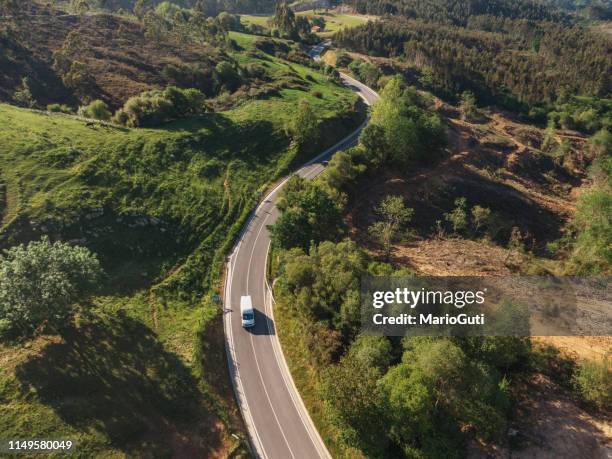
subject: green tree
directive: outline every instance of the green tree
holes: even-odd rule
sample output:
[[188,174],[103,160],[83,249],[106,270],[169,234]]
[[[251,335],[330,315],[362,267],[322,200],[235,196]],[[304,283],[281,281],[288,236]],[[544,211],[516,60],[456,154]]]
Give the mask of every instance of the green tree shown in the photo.
[[29,77],[23,77],[20,86],[16,88],[13,94],[13,101],[20,106],[28,108],[32,108],[36,105],[36,101],[33,96],[30,88]]
[[388,415],[390,419],[388,429],[392,438],[404,451],[407,456],[414,456],[418,449],[424,457],[462,457],[462,439],[459,433],[460,426],[471,425],[482,438],[493,438],[502,433],[505,427],[508,402],[505,383],[498,373],[485,365],[470,360],[459,346],[446,339],[424,338],[412,338],[405,341],[406,349],[400,364],[393,368],[381,379],[380,386],[387,404]]
[[293,141],[300,152],[307,152],[314,151],[318,145],[318,119],[310,103],[305,99],[301,99],[298,105],[298,109],[296,114],[289,126],[289,130],[292,136]]
[[307,256],[303,250],[294,249],[286,252],[283,258],[284,271],[283,284],[292,295],[294,307],[302,313],[308,311],[308,320],[324,320],[336,329],[341,331],[345,339],[354,337],[360,325],[360,317],[359,284],[361,276],[367,271],[367,256],[353,241],[345,240],[338,243],[324,241],[318,246],[312,246]]
[[279,1],[276,5],[274,15],[272,19],[272,24],[285,36],[295,38],[296,32],[296,19],[295,15],[287,2],[283,1]]
[[475,97],[473,93],[469,91],[466,91],[461,94],[459,106],[462,118],[462,119],[467,120],[471,120],[475,119],[478,115],[478,110]]
[[295,175],[288,181],[283,190],[278,205],[281,214],[275,224],[271,226],[272,239],[278,246],[286,249],[294,247],[300,247],[306,250],[310,247],[311,243],[317,244],[325,240],[336,240],[343,234],[344,226],[340,207],[325,188]]
[[478,232],[480,228],[486,225],[490,218],[491,214],[491,210],[488,208],[482,207],[476,204],[471,211],[475,231]]
[[384,148],[392,165],[404,169],[416,162],[430,160],[437,158],[441,149],[445,142],[445,132],[441,121],[436,114],[428,114],[418,106],[419,98],[415,88],[407,87],[403,78],[397,76],[390,79],[381,92],[379,101],[375,104],[372,110],[371,123],[380,126],[385,134]]
[[149,0],[137,0],[134,2],[133,11],[135,15],[135,16],[142,20],[145,16],[150,7],[149,4]]
[[454,232],[456,233],[466,228],[468,223],[467,201],[465,197],[460,197],[455,200],[455,208],[450,212],[444,214],[445,220],[449,222],[452,226]]
[[362,365],[359,361],[349,358],[344,358],[339,365],[330,367],[323,375],[322,391],[322,397],[329,404],[332,414],[332,422],[341,436],[341,441],[350,446],[361,448],[368,457],[383,457],[388,442],[384,433],[387,429],[386,422],[386,414],[381,392],[378,387],[379,371],[375,368]]
[[360,334],[351,345],[348,354],[348,358],[355,360],[363,368],[374,368],[378,370],[381,375],[385,374],[392,360],[392,347],[390,341],[385,337],[365,335]]
[[386,165],[388,161],[389,153],[389,146],[387,145],[385,131],[381,126],[370,122],[362,131],[360,135],[359,142],[364,147],[374,166],[379,167]]
[[380,204],[376,211],[382,219],[370,226],[369,231],[370,235],[379,243],[383,246],[386,258],[390,257],[391,248],[392,244],[396,241],[403,227],[409,223],[414,212],[413,209],[406,207],[402,196],[387,196]]
[[62,81],[65,85],[67,87],[73,90],[79,97],[86,98],[96,86],[95,80],[89,71],[88,67],[84,63],[77,61],[71,61],[69,70],[65,73],[62,74]]
[[589,139],[589,146],[594,157],[607,156],[612,156],[612,133],[607,129],[605,128],[600,130],[591,137]]
[[3,334],[12,334],[29,335],[47,324],[58,331],[69,319],[74,312],[73,304],[97,287],[102,274],[98,260],[88,249],[81,247],[74,247],[61,242],[51,243],[45,238],[40,241],[14,247],[5,252],[4,256],[0,257],[0,324]]
[[86,12],[90,9],[90,7],[89,3],[85,0],[70,0],[70,10],[75,14],[82,14]]
[[220,61],[215,67],[215,78],[218,86],[225,89],[230,91],[234,91],[242,84],[242,80],[240,76],[236,70],[235,66],[231,63],[227,61]]

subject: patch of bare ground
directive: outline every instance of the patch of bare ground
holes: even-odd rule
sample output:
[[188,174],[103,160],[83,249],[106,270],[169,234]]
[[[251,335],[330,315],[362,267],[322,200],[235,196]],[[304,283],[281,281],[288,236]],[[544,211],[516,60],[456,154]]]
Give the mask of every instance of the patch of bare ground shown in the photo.
[[430,240],[420,240],[410,244],[396,246],[392,255],[395,262],[412,269],[421,274],[435,276],[474,276],[497,275],[510,275],[512,272],[505,262],[509,251],[490,243],[460,239],[432,239]]
[[468,459],[485,458],[548,459],[556,458],[587,459],[607,459],[612,453],[612,420],[609,413],[590,413],[575,402],[567,390],[559,386],[546,376],[536,373],[524,380],[515,383],[513,390],[516,402],[513,408],[514,416],[520,423],[510,426],[506,435],[507,447],[502,448],[492,445],[484,445],[473,441],[468,448]]
[[[92,13],[81,15],[67,14],[57,9],[50,2],[34,1],[24,3],[23,16],[15,34],[0,37],[0,53],[10,58],[0,62],[0,101],[10,101],[13,93],[23,77],[28,77],[34,97],[41,105],[58,102],[74,105],[80,100],[101,98],[113,108],[119,107],[130,97],[147,90],[158,89],[177,82],[163,73],[168,65],[195,65],[210,77],[214,66],[223,52],[211,46],[198,46],[188,43],[182,45],[164,40],[158,41],[145,37],[143,25],[133,19],[114,14]],[[76,93],[64,84],[55,62],[59,50],[69,61],[83,63],[87,77],[92,79]],[[203,78],[201,76],[193,85],[208,94],[212,87],[212,78]]]
[[607,355],[612,355],[612,336],[548,336],[546,337],[534,337],[533,340],[535,342],[553,346],[561,352],[561,354],[573,360],[599,359]]

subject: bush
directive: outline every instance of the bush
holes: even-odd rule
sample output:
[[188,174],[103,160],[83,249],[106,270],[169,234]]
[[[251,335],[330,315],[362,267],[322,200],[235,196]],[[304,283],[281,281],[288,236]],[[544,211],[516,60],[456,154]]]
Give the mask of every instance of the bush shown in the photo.
[[145,92],[137,96],[131,97],[115,115],[114,119],[117,123],[132,127],[147,127],[156,126],[182,117],[199,114],[206,112],[205,97],[198,89],[181,89],[170,85],[163,91],[155,90]]
[[0,334],[7,336],[17,335],[22,336],[31,334],[45,325],[49,325],[56,330],[64,326],[74,311],[71,305],[96,287],[102,272],[97,258],[84,247],[74,247],[61,242],[51,243],[45,238],[40,241],[14,247],[6,251],[5,255],[0,257]]
[[64,104],[60,104],[56,103],[54,104],[50,104],[46,106],[47,111],[57,113],[62,113],[69,114],[73,113],[73,112],[72,108]]
[[80,107],[78,111],[79,115],[87,118],[91,118],[99,120],[106,121],[110,120],[112,115],[107,105],[103,101],[99,100],[93,100],[89,105]]
[[610,407],[612,404],[612,363],[607,356],[601,359],[586,361],[579,364],[574,375],[574,383],[576,388],[584,399],[602,408]]

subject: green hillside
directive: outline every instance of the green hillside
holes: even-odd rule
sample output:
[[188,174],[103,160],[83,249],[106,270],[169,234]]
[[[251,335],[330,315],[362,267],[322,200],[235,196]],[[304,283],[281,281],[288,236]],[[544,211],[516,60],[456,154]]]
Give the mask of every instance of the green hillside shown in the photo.
[[323,136],[317,149],[338,140],[362,120],[355,95],[315,70],[255,51],[255,37],[235,34],[243,49],[232,54],[241,65],[260,66],[266,78],[277,83],[265,96],[233,95],[243,100],[230,110],[186,118],[155,129],[131,129],[104,123],[91,123],[77,117],[0,105],[1,248],[44,237],[84,245],[97,254],[107,274],[102,293],[94,298],[91,313],[81,315],[59,335],[47,335],[29,341],[0,346],[0,400],[0,429],[6,437],[62,437],[78,439],[79,453],[88,457],[155,453],[208,455],[236,447],[240,442],[230,435],[241,430],[226,374],[220,307],[213,300],[223,258],[261,190],[312,152],[292,149],[287,128],[302,100],[308,101],[321,127],[333,125],[334,138]]

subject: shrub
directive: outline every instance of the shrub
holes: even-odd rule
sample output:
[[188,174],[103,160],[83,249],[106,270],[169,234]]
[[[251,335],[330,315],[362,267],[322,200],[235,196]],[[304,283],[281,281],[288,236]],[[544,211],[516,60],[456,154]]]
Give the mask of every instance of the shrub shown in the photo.
[[57,113],[64,113],[69,114],[73,113],[73,112],[72,108],[64,104],[60,104],[56,103],[54,104],[50,104],[46,106],[47,111]]
[[199,114],[206,112],[205,97],[198,89],[181,89],[170,85],[163,91],[155,90],[145,92],[137,96],[131,97],[115,115],[114,119],[117,123],[133,127],[147,127],[156,126],[182,117]]
[[612,406],[612,363],[607,355],[606,356],[601,359],[586,361],[579,364],[574,375],[574,383],[576,388],[584,399],[595,404],[603,408]]
[[89,105],[80,107],[78,111],[79,115],[87,118],[91,118],[104,121],[109,121],[112,115],[106,103],[100,100],[93,100]]

